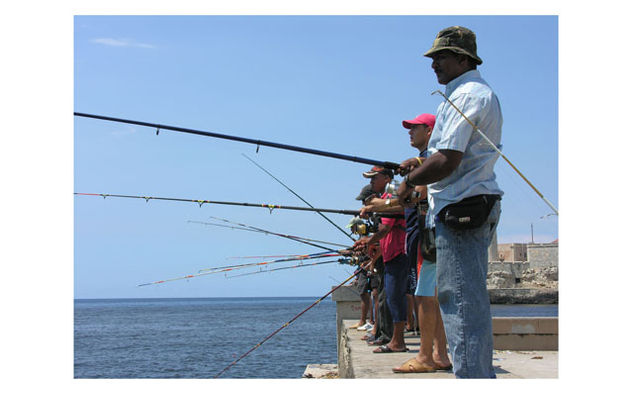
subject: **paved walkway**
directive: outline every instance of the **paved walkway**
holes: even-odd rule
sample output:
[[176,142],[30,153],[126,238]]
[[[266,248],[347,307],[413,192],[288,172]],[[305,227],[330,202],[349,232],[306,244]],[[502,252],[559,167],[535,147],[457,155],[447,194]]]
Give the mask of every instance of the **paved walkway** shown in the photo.
[[[397,374],[392,372],[391,368],[399,366],[407,360],[415,356],[419,350],[419,336],[407,333],[405,340],[410,352],[400,353],[376,354],[371,351],[377,347],[368,345],[360,339],[366,332],[349,329],[357,320],[343,320],[344,325],[347,329],[348,338],[348,346],[350,350],[351,362],[355,378],[389,378],[393,379],[402,378],[428,379],[433,378],[455,378],[453,374],[449,372],[421,373],[417,374]],[[498,378],[558,378],[558,351],[506,351],[494,350],[493,365]]]

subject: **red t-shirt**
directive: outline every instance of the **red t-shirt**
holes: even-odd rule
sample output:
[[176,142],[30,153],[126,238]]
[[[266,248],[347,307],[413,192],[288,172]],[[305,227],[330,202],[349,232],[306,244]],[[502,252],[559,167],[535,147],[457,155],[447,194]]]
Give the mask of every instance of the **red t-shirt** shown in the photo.
[[[405,253],[406,225],[404,219],[386,218],[381,219],[382,224],[392,226],[391,230],[385,237],[380,240],[380,245],[383,257],[383,261],[386,263],[399,255]],[[385,193],[380,197],[383,199],[391,198],[391,194]]]

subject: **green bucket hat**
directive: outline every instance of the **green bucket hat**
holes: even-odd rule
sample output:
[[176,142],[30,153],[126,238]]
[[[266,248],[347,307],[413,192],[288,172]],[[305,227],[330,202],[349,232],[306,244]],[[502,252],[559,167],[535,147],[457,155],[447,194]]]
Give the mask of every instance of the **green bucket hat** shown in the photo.
[[441,30],[438,34],[431,49],[424,53],[424,56],[429,57],[442,50],[449,50],[457,53],[466,55],[475,60],[478,65],[482,64],[483,62],[477,55],[476,37],[474,32],[467,28],[459,26],[454,26]]

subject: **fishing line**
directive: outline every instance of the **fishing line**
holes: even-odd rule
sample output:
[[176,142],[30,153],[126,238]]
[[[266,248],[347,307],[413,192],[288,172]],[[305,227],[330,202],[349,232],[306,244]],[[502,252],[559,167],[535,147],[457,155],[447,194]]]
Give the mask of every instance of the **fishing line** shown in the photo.
[[324,299],[346,283],[359,273],[363,268],[359,267],[353,274],[338,285],[330,290],[329,292],[317,300],[312,304],[283,325],[272,333],[267,336],[254,346],[216,374],[213,378],[218,378],[224,373],[244,358],[282,330],[287,327],[291,324],[298,318],[310,309],[320,303]]
[[[530,217],[535,217],[537,213],[543,213],[542,201],[536,200],[534,196],[526,185],[517,178],[517,174],[508,168],[506,164],[502,164],[498,167],[499,173],[503,175],[513,189],[510,193],[507,188],[508,186],[505,187],[504,202],[507,202],[506,207],[513,206],[517,208],[517,213],[521,213],[522,215],[526,215],[526,212],[533,211],[533,216],[531,213]],[[506,199],[508,194],[511,194],[515,202]],[[548,207],[546,211],[550,211]],[[529,208],[531,210],[525,210]]]
[[[242,153],[242,155],[259,168],[288,190],[311,208],[315,208],[303,198],[271,173],[256,162],[246,155]],[[322,213],[318,211],[315,212],[322,217],[328,222],[335,227],[353,241],[355,242],[355,239],[343,229]]]

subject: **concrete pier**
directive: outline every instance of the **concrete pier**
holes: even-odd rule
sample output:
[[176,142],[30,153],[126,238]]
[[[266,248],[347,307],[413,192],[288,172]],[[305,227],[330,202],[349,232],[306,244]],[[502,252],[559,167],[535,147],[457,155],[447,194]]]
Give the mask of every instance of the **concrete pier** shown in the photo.
[[[493,365],[498,378],[558,378],[558,317],[514,318],[493,318],[493,336],[494,348]],[[392,367],[398,367],[407,360],[415,356],[419,350],[419,337],[411,333],[405,334],[405,341],[410,351],[402,353],[375,354],[371,352],[377,347],[368,345],[361,338],[366,332],[348,328],[359,321],[360,313],[360,303],[358,294],[352,287],[343,287],[333,293],[332,298],[336,303],[338,372],[340,378],[455,378],[451,372],[443,372],[412,374],[397,374],[392,372]]]
[[[414,357],[419,350],[419,337],[412,334],[405,336],[405,342],[410,351],[402,353],[396,353],[376,354],[372,352],[376,347],[367,345],[361,338],[366,332],[348,328],[358,320],[343,320],[341,336],[339,340],[339,353],[338,370],[339,378],[351,378],[374,379],[378,378],[401,379],[409,378],[414,379],[454,379],[452,372],[444,372],[405,374],[397,374],[392,372],[392,367],[398,367],[407,360]],[[558,378],[558,350],[508,350],[494,349],[493,364],[498,379],[511,378]]]

